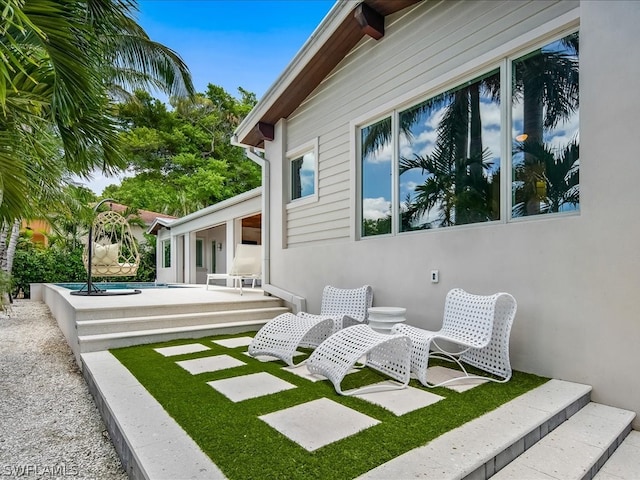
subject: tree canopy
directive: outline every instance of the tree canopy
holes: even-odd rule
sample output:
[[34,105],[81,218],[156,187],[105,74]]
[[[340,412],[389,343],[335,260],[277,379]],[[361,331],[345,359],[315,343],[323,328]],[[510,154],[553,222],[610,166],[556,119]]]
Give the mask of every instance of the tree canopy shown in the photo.
[[96,168],[113,173],[127,164],[119,143],[118,125],[114,116],[114,102],[128,91],[143,87],[160,89],[170,95],[192,95],[194,90],[187,67],[175,52],[151,40],[133,19],[136,9],[135,0],[0,0],[0,183],[0,223],[10,222],[31,214],[30,207],[38,204],[33,197],[41,193],[56,194],[68,174],[87,175]]
[[234,129],[256,103],[256,95],[239,88],[240,98],[235,98],[220,87],[210,84],[206,92],[196,94],[193,100],[172,99],[172,110],[146,92],[136,91],[135,98],[120,105],[117,116],[121,125],[121,140],[131,176],[123,179],[120,185],[111,185],[104,190],[103,195],[134,208],[143,209],[179,216],[183,216],[261,185],[261,174],[259,166],[247,159],[242,149],[229,143]]

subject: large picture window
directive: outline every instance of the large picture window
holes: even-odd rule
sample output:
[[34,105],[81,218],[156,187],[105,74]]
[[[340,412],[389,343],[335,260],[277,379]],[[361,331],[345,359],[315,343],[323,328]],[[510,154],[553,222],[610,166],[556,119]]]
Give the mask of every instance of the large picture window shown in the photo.
[[[512,60],[504,59],[497,68],[409,107],[393,111],[381,120],[359,127],[361,233],[363,237],[502,220],[529,215],[576,211],[579,207],[578,100],[578,32]],[[510,181],[512,196],[499,195],[507,190]],[[511,151],[505,151],[504,145],[512,145]],[[505,219],[500,212],[510,212]]]
[[513,173],[512,196],[512,216],[516,217],[579,210],[579,132],[578,128],[579,106],[578,32],[532,52],[514,61],[512,68],[512,128],[514,133],[512,163]]

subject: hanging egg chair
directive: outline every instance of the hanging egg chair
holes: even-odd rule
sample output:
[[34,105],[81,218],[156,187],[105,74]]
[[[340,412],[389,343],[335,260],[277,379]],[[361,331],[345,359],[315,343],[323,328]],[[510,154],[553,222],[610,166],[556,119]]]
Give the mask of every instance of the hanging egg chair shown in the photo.
[[[89,233],[83,253],[83,262],[87,272],[87,283],[78,291],[73,291],[70,295],[98,296],[135,294],[142,292],[138,289],[109,290],[99,288],[92,283],[92,277],[114,277],[135,276],[140,262],[140,256],[137,245],[129,224],[125,218],[116,212],[109,210],[97,214],[89,229]],[[100,206],[109,199],[105,199],[95,206],[94,211],[97,211]]]
[[83,257],[84,266],[89,272],[89,263],[91,266],[91,277],[136,276],[140,260],[138,249],[129,224],[123,216],[116,212],[109,210],[97,215],[92,226],[92,234],[84,248]]

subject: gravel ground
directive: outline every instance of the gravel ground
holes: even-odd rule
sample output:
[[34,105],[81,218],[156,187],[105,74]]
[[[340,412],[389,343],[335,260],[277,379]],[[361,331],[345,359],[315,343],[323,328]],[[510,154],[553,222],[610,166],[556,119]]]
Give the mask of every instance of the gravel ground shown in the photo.
[[8,316],[0,313],[0,478],[56,478],[125,480],[127,478],[96,407],[64,337],[44,302],[16,299]]

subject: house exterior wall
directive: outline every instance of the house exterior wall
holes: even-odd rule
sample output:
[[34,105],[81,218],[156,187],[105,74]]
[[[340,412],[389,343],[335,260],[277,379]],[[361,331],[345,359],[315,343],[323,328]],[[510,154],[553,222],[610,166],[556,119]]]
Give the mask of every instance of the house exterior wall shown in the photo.
[[[640,75],[640,53],[636,48],[640,3],[629,1],[531,1],[425,2],[387,18],[385,37],[378,42],[365,38],[294,113],[276,126],[276,140],[267,143],[266,152],[272,167],[270,186],[270,278],[273,285],[307,298],[308,311],[319,312],[322,287],[327,284],[348,288],[370,283],[374,290],[374,305],[406,306],[408,323],[436,330],[441,323],[445,294],[457,286],[476,293],[511,292],[519,303],[511,339],[511,357],[514,369],[593,385],[592,400],[640,412],[640,384],[635,382],[640,322],[634,300],[640,281],[640,222],[635,191],[640,165],[636,158],[634,121],[640,108],[640,99],[634,88]],[[581,193],[580,214],[571,216],[541,216],[513,222],[502,221],[357,240],[356,235],[356,209],[357,201],[353,123],[407,102],[443,82],[451,87],[457,75],[465,75],[499,55],[504,56],[547,34],[580,24],[580,85]],[[286,210],[287,165],[284,153],[318,136],[319,143],[319,202]],[[441,282],[430,284],[429,271],[438,268]]]
[[[157,235],[156,261],[157,281],[165,283],[205,283],[207,273],[224,273],[234,257],[235,245],[245,239],[260,243],[260,233],[252,229],[243,229],[241,219],[261,212],[262,205],[261,190],[257,189],[219,203],[218,206],[208,207],[172,223],[169,228],[159,228]],[[163,257],[162,244],[164,240],[171,240],[171,267],[163,268]],[[196,243],[200,239],[203,243],[203,267],[196,267]],[[222,245],[222,250],[211,251],[212,241]],[[216,271],[212,272],[212,255],[216,256],[215,261]]]

